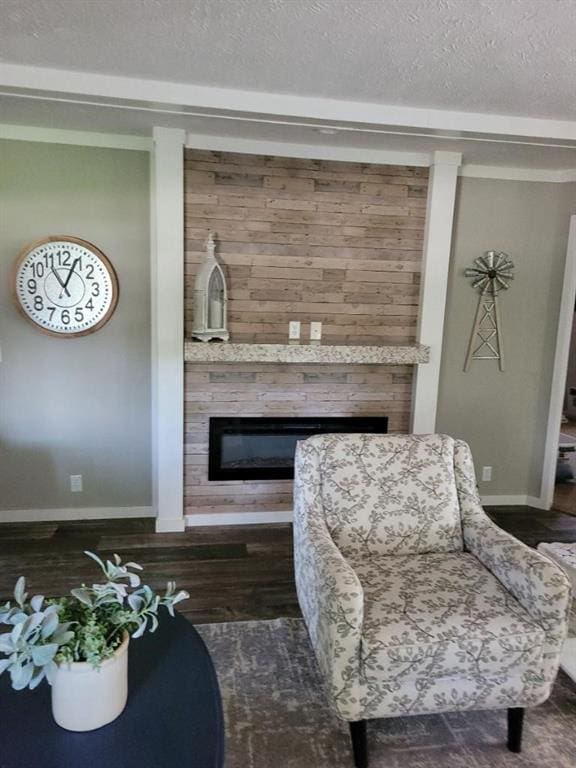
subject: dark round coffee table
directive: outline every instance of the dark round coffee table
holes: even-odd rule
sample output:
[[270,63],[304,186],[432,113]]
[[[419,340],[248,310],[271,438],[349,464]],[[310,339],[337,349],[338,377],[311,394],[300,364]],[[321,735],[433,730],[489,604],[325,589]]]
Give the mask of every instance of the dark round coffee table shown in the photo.
[[51,714],[49,686],[44,682],[34,691],[12,691],[8,674],[0,676],[0,768],[222,768],[224,757],[224,728],[219,687],[210,656],[199,634],[183,616],[177,614],[174,619],[162,615],[158,631],[131,642],[129,653],[129,696],[126,708],[117,720],[101,729],[84,733],[67,732],[56,725]]

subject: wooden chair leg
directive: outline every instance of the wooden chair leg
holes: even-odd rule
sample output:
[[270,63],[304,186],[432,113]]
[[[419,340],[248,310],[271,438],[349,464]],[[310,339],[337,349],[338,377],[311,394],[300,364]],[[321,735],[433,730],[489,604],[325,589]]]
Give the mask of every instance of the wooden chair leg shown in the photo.
[[368,768],[368,757],[367,738],[366,721],[364,720],[354,722],[349,722],[355,766],[358,768]]
[[524,708],[508,708],[508,748],[511,752],[520,753],[521,749],[523,726]]

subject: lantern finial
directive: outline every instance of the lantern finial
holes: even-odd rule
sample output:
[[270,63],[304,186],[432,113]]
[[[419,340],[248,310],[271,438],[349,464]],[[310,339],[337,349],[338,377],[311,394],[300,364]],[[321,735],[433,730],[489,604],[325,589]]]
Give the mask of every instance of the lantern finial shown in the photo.
[[206,243],[206,250],[209,258],[215,259],[215,243],[214,232],[210,231],[207,238]]

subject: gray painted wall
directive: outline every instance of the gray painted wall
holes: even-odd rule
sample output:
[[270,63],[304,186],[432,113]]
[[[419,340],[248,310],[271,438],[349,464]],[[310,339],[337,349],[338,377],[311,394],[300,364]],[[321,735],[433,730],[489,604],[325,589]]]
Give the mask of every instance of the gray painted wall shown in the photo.
[[[492,482],[479,482],[481,493],[487,495],[514,494],[539,496],[562,278],[565,259],[570,215],[576,212],[576,185],[471,179],[464,178],[459,183],[449,283],[437,423],[439,431],[463,438],[471,444],[479,481],[482,466],[493,466]],[[489,249],[506,251],[516,263],[516,278],[501,302],[506,369],[501,374],[495,361],[475,361],[466,375],[462,370],[477,299],[462,271],[473,259]]]
[[[149,229],[149,156],[143,152],[0,140],[0,344],[3,352],[0,367],[0,509],[139,506],[151,504]],[[55,339],[35,329],[16,313],[10,294],[10,268],[19,250],[27,243],[50,234],[73,234],[97,244],[113,262],[119,276],[120,298],[116,312],[108,324],[93,335],[76,339]],[[72,494],[69,489],[69,474],[83,474],[85,492]]]

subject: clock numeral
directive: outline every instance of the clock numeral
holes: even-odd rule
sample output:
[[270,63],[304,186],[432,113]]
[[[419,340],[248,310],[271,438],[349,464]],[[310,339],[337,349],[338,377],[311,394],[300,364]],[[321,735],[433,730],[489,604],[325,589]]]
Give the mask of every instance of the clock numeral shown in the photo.
[[44,305],[42,296],[35,296],[34,299],[34,309],[38,311],[42,311],[44,309]]
[[48,268],[53,269],[54,265],[54,257],[52,253],[48,253],[50,254],[44,254],[43,257],[46,268]]
[[85,305],[85,309],[89,309],[90,311],[94,311],[94,306],[92,300],[93,299],[89,299],[87,303]]
[[74,318],[76,322],[82,322],[84,319],[84,314],[81,308],[77,307],[75,310],[74,314]]
[[70,313],[67,309],[63,309],[61,313],[61,320],[64,325],[68,325],[70,322]]
[[44,276],[45,272],[45,265],[40,262],[34,262],[32,265],[32,271],[34,275],[34,277],[38,278],[42,278]]
[[92,264],[88,264],[86,270],[87,268],[87,271],[86,278],[91,280],[95,278],[93,278],[94,271],[94,267]]
[[92,286],[92,291],[91,295],[92,297],[96,297],[100,295],[100,287],[98,282],[94,282]]
[[70,261],[71,255],[70,251],[66,250],[61,250],[57,252],[59,266],[70,266]]
[[36,293],[37,287],[37,283],[35,279],[31,278],[27,280],[27,283],[28,291],[30,295]]
[[50,320],[51,322],[53,317],[55,310],[56,312],[56,308],[48,305],[46,309],[50,312]]

